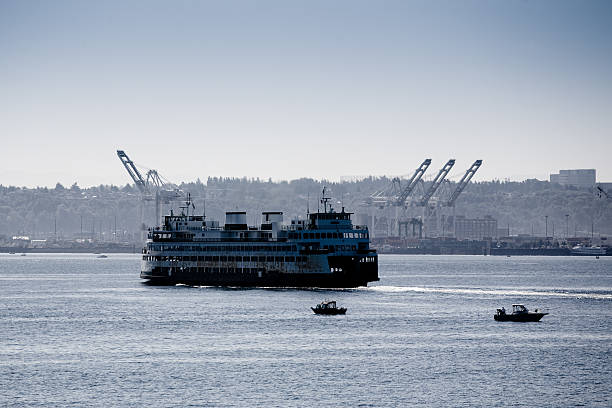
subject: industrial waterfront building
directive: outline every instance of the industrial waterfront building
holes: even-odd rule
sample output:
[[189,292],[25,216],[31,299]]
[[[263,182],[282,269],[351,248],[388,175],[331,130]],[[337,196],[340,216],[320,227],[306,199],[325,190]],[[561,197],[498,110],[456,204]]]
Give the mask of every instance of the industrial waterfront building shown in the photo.
[[490,216],[486,216],[482,219],[478,218],[472,219],[461,216],[457,216],[455,220],[455,235],[457,239],[468,239],[479,240],[496,238],[498,230],[498,224],[497,220]]

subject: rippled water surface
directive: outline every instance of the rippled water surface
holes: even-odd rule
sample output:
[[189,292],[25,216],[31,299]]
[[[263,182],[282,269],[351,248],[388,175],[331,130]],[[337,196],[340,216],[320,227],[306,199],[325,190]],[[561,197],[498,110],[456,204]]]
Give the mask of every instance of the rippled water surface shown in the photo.
[[[138,255],[111,255],[105,260],[92,255],[0,255],[0,406],[444,406],[612,406],[612,258],[437,256],[380,256],[380,280],[370,287],[348,290],[230,289],[202,287],[150,287],[140,283]],[[538,323],[495,322],[492,316],[496,308],[514,303],[523,303],[530,308],[542,308],[551,313]],[[316,316],[308,308],[325,299],[334,299],[349,309],[346,316]]]

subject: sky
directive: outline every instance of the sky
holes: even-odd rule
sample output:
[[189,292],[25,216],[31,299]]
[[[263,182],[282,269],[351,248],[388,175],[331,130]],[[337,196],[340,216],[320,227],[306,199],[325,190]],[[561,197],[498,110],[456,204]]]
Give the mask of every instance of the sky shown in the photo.
[[333,180],[354,176],[409,175],[426,157],[434,160],[427,175],[432,178],[450,157],[457,160],[450,178],[456,181],[477,158],[485,161],[473,180],[546,178],[560,169],[596,168],[598,181],[612,183],[612,1],[513,0],[333,1],[254,0],[250,1],[141,0],[71,1],[0,0],[0,184],[33,187],[77,184],[83,187],[102,184],[123,185],[131,181],[115,153],[122,148],[141,169],[155,169],[173,183],[218,177],[255,177],[288,180],[304,177]]

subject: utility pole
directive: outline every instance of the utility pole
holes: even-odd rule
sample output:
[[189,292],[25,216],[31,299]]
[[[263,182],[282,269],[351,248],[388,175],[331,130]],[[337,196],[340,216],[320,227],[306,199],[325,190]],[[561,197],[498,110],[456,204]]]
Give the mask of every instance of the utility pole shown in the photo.
[[545,238],[547,245],[548,243],[548,215],[545,215]]
[[569,235],[568,230],[569,232],[568,226],[569,226],[568,222],[569,218],[569,214],[565,214],[566,222],[566,240],[568,239]]
[[442,220],[442,236],[444,239],[445,235],[445,218],[444,213],[441,218]]
[[578,224],[574,223],[574,237],[578,236],[577,235],[577,225]]

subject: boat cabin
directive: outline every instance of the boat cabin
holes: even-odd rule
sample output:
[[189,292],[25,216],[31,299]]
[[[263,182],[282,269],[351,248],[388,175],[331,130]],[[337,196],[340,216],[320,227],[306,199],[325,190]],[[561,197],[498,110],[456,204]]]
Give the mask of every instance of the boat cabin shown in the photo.
[[324,309],[335,309],[337,308],[336,301],[323,301],[325,302],[321,302],[318,306],[317,304],[317,308]]
[[516,314],[524,313],[528,313],[528,310],[524,305],[520,304],[514,304],[512,305],[513,309],[513,313]]

